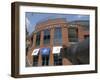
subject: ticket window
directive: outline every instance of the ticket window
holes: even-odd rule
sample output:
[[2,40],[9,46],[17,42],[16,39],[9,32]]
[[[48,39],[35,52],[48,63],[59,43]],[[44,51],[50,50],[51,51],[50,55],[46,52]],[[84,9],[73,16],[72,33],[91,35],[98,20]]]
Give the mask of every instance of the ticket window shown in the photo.
[[48,66],[49,64],[49,56],[42,56],[42,66]]
[[34,55],[36,56],[33,56],[33,66],[38,66],[38,55]]
[[54,65],[62,65],[62,57],[58,54],[53,54],[54,60]]

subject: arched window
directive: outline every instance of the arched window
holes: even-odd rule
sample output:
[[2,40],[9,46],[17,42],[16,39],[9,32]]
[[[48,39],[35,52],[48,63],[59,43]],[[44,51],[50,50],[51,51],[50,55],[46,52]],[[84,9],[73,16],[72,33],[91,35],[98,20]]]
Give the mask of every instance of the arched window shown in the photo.
[[39,46],[40,44],[40,39],[41,35],[40,37],[40,32],[37,32],[36,35],[36,46]]
[[54,31],[54,45],[58,44],[61,45],[62,45],[62,32],[60,27],[56,27]]
[[44,45],[47,44],[51,43],[50,42],[50,30],[46,29],[45,31],[44,29]]
[[78,42],[78,31],[77,27],[69,27],[68,30],[68,36],[69,42]]

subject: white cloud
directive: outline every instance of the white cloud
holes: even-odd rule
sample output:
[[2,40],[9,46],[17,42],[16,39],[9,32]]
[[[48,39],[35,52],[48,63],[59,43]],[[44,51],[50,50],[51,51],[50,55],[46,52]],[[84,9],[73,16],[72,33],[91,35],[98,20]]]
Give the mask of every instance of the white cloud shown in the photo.
[[26,16],[25,20],[25,24],[27,29],[31,26],[31,24],[28,18]]
[[32,26],[32,24],[27,16],[25,19],[25,23],[27,30],[29,33],[30,34],[36,29],[34,28],[36,27]]

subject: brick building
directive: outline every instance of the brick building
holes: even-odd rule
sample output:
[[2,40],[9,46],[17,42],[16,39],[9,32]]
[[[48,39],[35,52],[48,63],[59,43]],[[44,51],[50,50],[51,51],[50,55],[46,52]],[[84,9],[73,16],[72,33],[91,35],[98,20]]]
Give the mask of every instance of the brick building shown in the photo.
[[28,63],[27,67],[28,66],[50,66],[54,65],[52,66],[59,65],[70,65],[72,64],[69,60],[62,57],[60,53],[60,49],[62,48],[62,45],[66,45],[68,47],[71,45],[73,45],[84,40],[87,37],[89,37],[89,30],[84,29],[87,28],[77,22],[73,24],[74,23],[69,23],[63,18],[57,18],[55,19],[49,19],[43,22],[37,23],[37,26],[36,24],[35,30],[32,34],[29,39],[30,39],[30,46],[27,53],[27,59],[26,59]]

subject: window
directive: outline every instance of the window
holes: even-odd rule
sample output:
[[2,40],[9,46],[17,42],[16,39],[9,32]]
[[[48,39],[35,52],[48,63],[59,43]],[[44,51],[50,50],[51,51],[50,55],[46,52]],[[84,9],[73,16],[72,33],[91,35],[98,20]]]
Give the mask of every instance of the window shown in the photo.
[[60,27],[56,28],[55,27],[54,36],[54,45],[55,45],[57,44],[62,45],[62,32]]
[[61,55],[57,54],[54,54],[54,65],[62,65],[62,59]]
[[78,29],[75,27],[71,27],[69,28],[68,29],[68,34],[69,42],[78,42]]
[[42,58],[42,65],[45,66],[49,65],[49,55],[43,55]]
[[31,37],[31,43],[30,48],[33,44],[33,37]]
[[49,44],[50,42],[50,30],[46,30],[48,29],[44,30],[44,44]]
[[33,56],[33,66],[38,66],[38,55],[34,55],[36,56]]
[[36,46],[39,46],[40,44],[40,33],[39,31],[36,35]]
[[89,38],[89,35],[85,35],[84,38],[85,39]]

